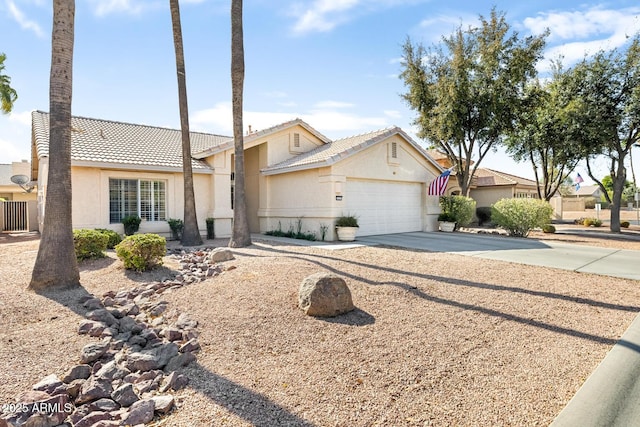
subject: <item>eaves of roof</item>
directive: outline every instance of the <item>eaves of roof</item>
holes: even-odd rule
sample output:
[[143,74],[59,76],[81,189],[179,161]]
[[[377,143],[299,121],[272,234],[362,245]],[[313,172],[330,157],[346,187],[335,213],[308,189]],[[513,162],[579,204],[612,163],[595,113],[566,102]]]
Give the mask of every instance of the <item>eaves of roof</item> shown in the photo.
[[400,136],[404,139],[411,145],[428,161],[439,171],[444,170],[427,152],[399,127],[392,127],[337,140],[272,166],[262,169],[261,172],[265,175],[272,175],[316,168],[329,166],[354,155],[396,134]]
[[[245,146],[256,140],[260,139],[271,134],[282,131],[295,126],[301,126],[321,141],[326,144],[332,141],[300,118],[296,118],[296,119],[271,127],[259,131],[253,132],[247,135],[243,136],[243,143]],[[229,137],[229,139],[223,143],[199,152],[194,152],[193,157],[197,159],[202,159],[218,153],[226,151],[234,148],[234,141],[233,137]]]

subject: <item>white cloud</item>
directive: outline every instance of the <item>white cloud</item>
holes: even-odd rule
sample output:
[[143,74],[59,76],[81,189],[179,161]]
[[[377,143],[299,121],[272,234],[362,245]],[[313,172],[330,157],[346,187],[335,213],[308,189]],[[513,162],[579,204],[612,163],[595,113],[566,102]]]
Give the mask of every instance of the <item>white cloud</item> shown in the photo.
[[438,42],[442,40],[442,37],[449,37],[457,28],[461,27],[465,29],[469,27],[477,27],[480,23],[479,18],[477,14],[467,14],[453,15],[449,15],[441,14],[435,17],[428,18],[421,21],[418,26],[418,30],[422,36],[434,42]]
[[615,10],[607,10],[595,7],[586,10],[542,13],[535,17],[525,19],[523,23],[528,30],[535,34],[539,34],[549,27],[550,33],[548,40],[550,47],[546,50],[544,59],[539,63],[538,68],[539,72],[549,72],[551,61],[560,58],[565,66],[570,66],[581,60],[586,56],[594,54],[601,50],[606,51],[621,47],[628,41],[628,37],[635,35],[640,25],[640,7]]
[[402,118],[402,114],[399,111],[395,110],[385,110],[384,113],[387,117],[394,119],[398,119]]
[[424,2],[429,0],[314,0],[313,2],[302,4],[297,4],[290,6],[294,12],[290,13],[298,19],[293,27],[294,34],[304,34],[316,32],[328,32],[340,25],[348,22],[361,15],[378,11],[384,9]]
[[[321,132],[336,138],[348,136],[362,132],[386,127],[390,125],[387,114],[379,116],[362,116],[329,109],[317,108],[304,113],[289,113],[248,111],[244,111],[243,123],[246,130],[250,124],[253,130],[259,130],[271,127],[296,118],[302,119]],[[231,103],[227,102],[217,103],[213,108],[195,112],[189,119],[193,130],[225,135],[233,135]]]
[[39,37],[44,38],[45,35],[44,32],[38,23],[32,20],[28,19],[22,10],[19,9],[13,0],[5,0],[6,5],[10,15],[23,29],[27,30],[32,31]]

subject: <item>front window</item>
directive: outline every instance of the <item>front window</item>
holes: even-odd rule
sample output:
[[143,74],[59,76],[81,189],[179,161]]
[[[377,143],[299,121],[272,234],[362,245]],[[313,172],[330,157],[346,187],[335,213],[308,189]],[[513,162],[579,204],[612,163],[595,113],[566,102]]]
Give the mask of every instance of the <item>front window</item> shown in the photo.
[[109,179],[109,186],[110,208],[110,223],[120,223],[124,217],[131,215],[135,215],[147,221],[166,221],[166,183],[161,181],[130,179]]

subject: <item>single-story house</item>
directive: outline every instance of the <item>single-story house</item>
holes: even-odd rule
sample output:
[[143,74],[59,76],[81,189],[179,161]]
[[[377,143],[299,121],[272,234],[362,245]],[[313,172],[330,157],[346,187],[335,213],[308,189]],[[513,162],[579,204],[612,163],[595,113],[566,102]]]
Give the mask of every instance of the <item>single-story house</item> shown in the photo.
[[[321,227],[327,226],[326,240],[335,240],[334,220],[344,214],[355,214],[359,220],[359,235],[366,235],[437,229],[438,198],[426,195],[427,185],[444,170],[412,138],[399,128],[394,127],[332,141],[299,118],[267,129],[249,133],[244,137],[246,190],[250,231],[262,233],[280,228],[285,231],[302,221],[302,231],[320,233]],[[183,187],[180,130],[72,116],[72,198],[74,228],[109,228],[122,232],[121,218],[132,213],[144,219],[139,231],[169,234],[168,218],[183,218]],[[234,158],[234,140],[228,136],[191,132],[192,162],[198,223],[204,235],[206,217],[214,218],[216,237],[230,237],[233,216]],[[38,197],[42,222],[46,192],[49,149],[49,113],[36,111],[32,113],[32,178],[38,181]]]

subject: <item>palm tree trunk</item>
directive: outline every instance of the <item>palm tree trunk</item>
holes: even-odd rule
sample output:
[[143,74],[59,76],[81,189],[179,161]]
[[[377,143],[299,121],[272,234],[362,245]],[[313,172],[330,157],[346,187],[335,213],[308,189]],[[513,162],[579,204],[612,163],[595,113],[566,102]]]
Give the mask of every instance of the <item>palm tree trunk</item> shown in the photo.
[[187,246],[196,246],[202,244],[202,240],[199,230],[196,213],[193,180],[188,111],[185,65],[179,6],[178,0],[169,0],[171,13],[176,61],[181,128],[182,138],[182,150],[183,170],[184,192],[184,224],[181,241],[182,245]]
[[72,220],[71,155],[71,112],[72,90],[72,70],[74,39],[75,0],[54,0],[53,6],[52,55],[50,83],[49,165],[45,204],[46,208],[42,234],[29,288],[35,290],[79,286],[80,282],[77,262],[74,246]]
[[242,0],[231,0],[231,69],[232,91],[232,105],[235,153],[235,180],[234,203],[234,214],[232,232],[228,247],[245,247],[251,245],[251,240],[247,214],[247,208],[245,191],[244,155],[243,132],[243,94],[244,68],[244,57],[242,15]]

